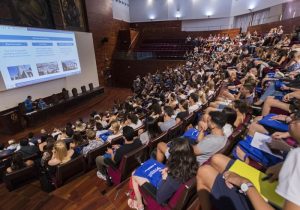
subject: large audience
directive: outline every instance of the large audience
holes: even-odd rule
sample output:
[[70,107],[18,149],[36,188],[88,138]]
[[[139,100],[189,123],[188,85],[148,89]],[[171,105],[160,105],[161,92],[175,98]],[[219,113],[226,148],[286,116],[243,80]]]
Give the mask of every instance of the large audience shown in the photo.
[[[254,166],[268,175],[269,181],[279,180],[276,192],[285,199],[284,209],[292,210],[300,208],[300,151],[298,147],[300,140],[300,51],[292,35],[284,35],[282,27],[277,27],[264,36],[256,33],[241,34],[233,38],[226,35],[211,35],[207,38],[198,37],[193,39],[189,36],[186,41],[192,43],[196,49],[185,54],[186,64],[138,77],[133,81],[133,95],[123,102],[115,103],[111,110],[101,113],[94,111],[86,123],[80,118],[74,123],[67,123],[64,128],[55,128],[51,131],[41,130],[40,134],[35,135],[31,133],[19,142],[9,140],[9,146],[0,145],[1,153],[12,153],[10,167],[6,168],[6,173],[11,173],[27,166],[36,164],[48,173],[48,177],[54,176],[56,166],[65,163],[82,154],[86,156],[88,152],[120,137],[124,136],[124,143],[120,145],[115,144],[108,148],[106,153],[96,158],[97,176],[102,180],[109,181],[107,167],[111,164],[118,166],[125,155],[141,146],[150,144],[152,140],[182,122],[191,114],[196,113],[196,121],[186,126],[183,136],[159,143],[151,154],[151,158],[133,172],[131,179],[134,196],[127,201],[130,208],[145,209],[139,186],[149,183],[156,187],[156,201],[160,204],[165,204],[182,184],[196,176],[197,188],[202,209],[276,209],[271,203],[267,203],[250,180],[230,171],[229,168],[238,160]],[[247,125],[246,135],[235,144],[230,156],[218,153],[224,148],[234,132],[244,125]],[[268,153],[253,146],[252,141],[258,133],[270,136],[268,146],[273,154]],[[158,174],[158,180],[153,180],[143,172],[141,167],[145,167],[151,159],[162,168]],[[34,154],[41,155],[39,161],[30,158]],[[252,117],[251,123],[246,124],[248,116]]]

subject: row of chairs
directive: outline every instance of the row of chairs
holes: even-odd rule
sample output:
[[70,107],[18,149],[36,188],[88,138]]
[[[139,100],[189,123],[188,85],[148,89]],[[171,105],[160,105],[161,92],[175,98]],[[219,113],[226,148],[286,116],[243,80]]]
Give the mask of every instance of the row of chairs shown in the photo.
[[[113,165],[109,166],[108,173],[114,185],[118,184],[129,177],[134,169],[136,168],[143,162],[150,157],[151,151],[156,147],[159,142],[167,142],[171,139],[182,135],[187,125],[194,123],[199,113],[208,107],[208,102],[198,110],[191,114],[182,122],[176,125],[156,138],[151,140],[149,144],[138,149],[124,156],[118,168]],[[78,176],[95,167],[95,158],[100,155],[104,154],[109,144],[105,144],[100,147],[93,150],[88,153],[86,159],[82,155],[67,163],[59,166],[57,166],[56,175],[56,186],[59,187]],[[182,185],[170,200],[167,206],[171,208],[175,206],[185,206],[191,199],[196,189],[195,179],[194,179]],[[14,189],[14,185],[28,180],[29,177],[36,178],[37,176],[37,171],[34,165],[23,169],[20,171],[16,172],[6,175],[5,180],[6,185],[10,190]],[[224,151],[219,151],[225,154],[231,150],[244,129],[241,127],[236,130],[228,141],[228,145],[225,146]],[[155,197],[151,196],[154,193],[151,194],[147,187],[143,186],[141,190],[145,197],[149,199],[148,205],[158,205],[155,201]],[[120,144],[124,141],[122,136],[112,140],[112,144]],[[217,96],[220,90],[219,88],[211,99],[212,101]],[[25,176],[27,180],[23,180]],[[22,176],[19,176],[21,171]]]
[[[73,88],[72,91],[72,93],[73,97],[77,97],[78,96],[78,92],[77,88]],[[82,95],[83,94],[87,93],[87,90],[85,85],[81,86]],[[90,83],[88,84],[89,86],[89,91],[92,91],[94,89],[93,84],[94,83]]]

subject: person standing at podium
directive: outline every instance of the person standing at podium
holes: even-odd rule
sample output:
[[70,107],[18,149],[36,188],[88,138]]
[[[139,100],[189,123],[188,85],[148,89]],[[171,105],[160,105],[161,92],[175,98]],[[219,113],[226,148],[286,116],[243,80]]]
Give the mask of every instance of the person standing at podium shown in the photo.
[[27,112],[32,112],[34,109],[33,105],[32,98],[31,96],[28,96],[24,102],[26,112],[29,113]]

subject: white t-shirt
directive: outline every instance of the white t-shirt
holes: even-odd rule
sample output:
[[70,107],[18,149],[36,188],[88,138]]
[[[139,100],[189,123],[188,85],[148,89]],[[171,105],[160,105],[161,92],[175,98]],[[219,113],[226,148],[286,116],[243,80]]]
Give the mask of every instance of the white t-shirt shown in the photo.
[[143,124],[142,123],[140,119],[139,121],[138,119],[137,124],[132,123],[127,126],[129,126],[133,128],[134,129],[140,128]]
[[300,206],[300,148],[298,148],[289,152],[289,153],[284,163],[279,175],[279,183],[276,190],[277,193],[287,200],[299,206]]
[[228,139],[229,135],[230,137],[233,132],[233,129],[232,125],[231,125],[227,123],[226,123],[222,130],[223,130],[224,135],[225,135]]
[[190,106],[188,110],[189,110],[189,113],[191,113],[198,109],[200,107],[196,104],[195,104],[191,106]]

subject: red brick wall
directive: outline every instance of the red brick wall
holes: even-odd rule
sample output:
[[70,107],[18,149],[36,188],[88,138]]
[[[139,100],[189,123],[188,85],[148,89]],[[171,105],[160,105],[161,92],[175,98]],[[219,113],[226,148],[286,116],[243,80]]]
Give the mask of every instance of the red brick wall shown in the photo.
[[[112,8],[112,0],[86,0],[85,2],[86,6],[88,23],[90,32],[93,34],[94,46],[99,79],[100,84],[105,84],[103,75],[103,71],[106,67],[111,65],[112,55],[117,46],[117,38],[119,30],[124,30],[129,29],[129,23],[113,19]],[[101,44],[101,40],[103,37],[107,37],[109,41],[105,44]]]

